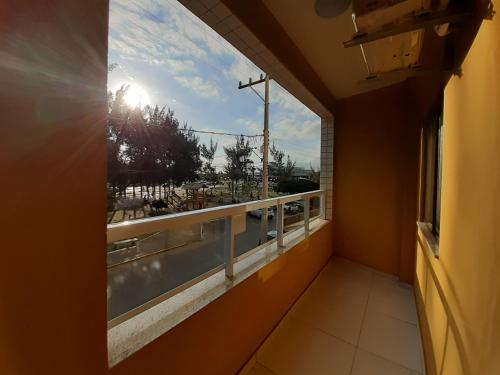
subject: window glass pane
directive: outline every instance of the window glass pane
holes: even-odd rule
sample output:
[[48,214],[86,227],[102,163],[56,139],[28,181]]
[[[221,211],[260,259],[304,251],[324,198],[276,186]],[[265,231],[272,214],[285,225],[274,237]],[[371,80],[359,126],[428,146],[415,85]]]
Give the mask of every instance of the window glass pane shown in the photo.
[[203,223],[195,224],[181,228],[174,228],[117,242],[108,246],[108,286],[107,295],[108,319],[112,319],[161,295],[211,270],[224,263],[224,237],[225,223],[224,218]]
[[314,197],[310,199],[310,218],[315,218],[319,216],[320,214],[320,197]]
[[263,219],[262,215],[267,209],[263,209],[253,210],[247,213],[245,220],[246,220],[246,226],[245,231],[236,235],[235,240],[235,256],[238,256],[258,246],[268,242],[276,238],[276,206],[270,206],[267,210],[267,227],[263,227],[262,223]]
[[435,215],[435,219],[433,225],[435,233],[439,235],[440,223],[441,196],[442,174],[442,169],[443,147],[443,119],[442,114],[439,118],[437,133],[437,161],[436,178]]
[[299,200],[291,202],[284,204],[284,232],[289,232],[299,228],[302,228],[304,223],[304,200]]

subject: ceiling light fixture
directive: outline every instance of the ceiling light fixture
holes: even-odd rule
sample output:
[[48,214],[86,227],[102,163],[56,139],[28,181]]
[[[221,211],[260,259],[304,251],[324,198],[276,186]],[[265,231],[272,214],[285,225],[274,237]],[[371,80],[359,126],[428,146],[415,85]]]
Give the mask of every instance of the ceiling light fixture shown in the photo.
[[338,16],[346,11],[351,3],[352,0],[315,0],[315,10],[317,15],[323,18],[332,18]]

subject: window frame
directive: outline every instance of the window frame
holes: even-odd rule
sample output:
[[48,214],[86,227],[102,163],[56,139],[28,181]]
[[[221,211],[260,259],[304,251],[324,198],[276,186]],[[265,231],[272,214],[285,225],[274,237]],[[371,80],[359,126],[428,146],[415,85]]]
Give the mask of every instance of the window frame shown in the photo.
[[440,223],[441,201],[442,179],[442,167],[443,145],[443,116],[442,110],[436,119],[435,130],[435,153],[434,184],[433,197],[432,228],[432,232],[439,240],[440,230]]
[[420,202],[420,210],[419,221],[425,223],[429,228],[437,243],[439,242],[440,230],[441,197],[442,185],[443,142],[444,130],[443,107],[443,96],[441,95],[436,102],[422,130],[421,183]]

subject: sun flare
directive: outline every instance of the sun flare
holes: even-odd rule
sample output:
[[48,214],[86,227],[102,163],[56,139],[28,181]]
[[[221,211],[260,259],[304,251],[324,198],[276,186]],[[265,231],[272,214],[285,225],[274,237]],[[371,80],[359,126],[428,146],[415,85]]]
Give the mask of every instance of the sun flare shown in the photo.
[[139,86],[134,84],[130,84],[124,98],[126,104],[134,108],[138,106],[142,108],[143,107],[150,104],[149,96],[146,90]]

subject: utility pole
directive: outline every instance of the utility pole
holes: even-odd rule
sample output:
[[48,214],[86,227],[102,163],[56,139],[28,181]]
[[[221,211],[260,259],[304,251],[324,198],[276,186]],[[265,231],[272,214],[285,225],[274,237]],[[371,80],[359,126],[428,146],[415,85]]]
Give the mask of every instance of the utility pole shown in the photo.
[[[238,89],[249,88],[253,90],[256,95],[264,102],[264,126],[263,137],[264,135],[262,154],[263,152],[262,164],[263,162],[262,171],[262,199],[268,199],[268,188],[269,184],[268,179],[268,164],[269,142],[269,81],[270,79],[267,73],[265,77],[261,74],[259,80],[253,82],[250,77],[248,83],[243,85],[241,81],[239,83]],[[267,242],[267,237],[268,217],[267,210],[262,209],[261,224],[261,244]],[[252,86],[265,82],[265,90],[264,99]]]
[[263,199],[268,199],[268,164],[269,142],[269,77],[266,73],[265,80],[265,88],[264,111],[264,127],[263,158]]

